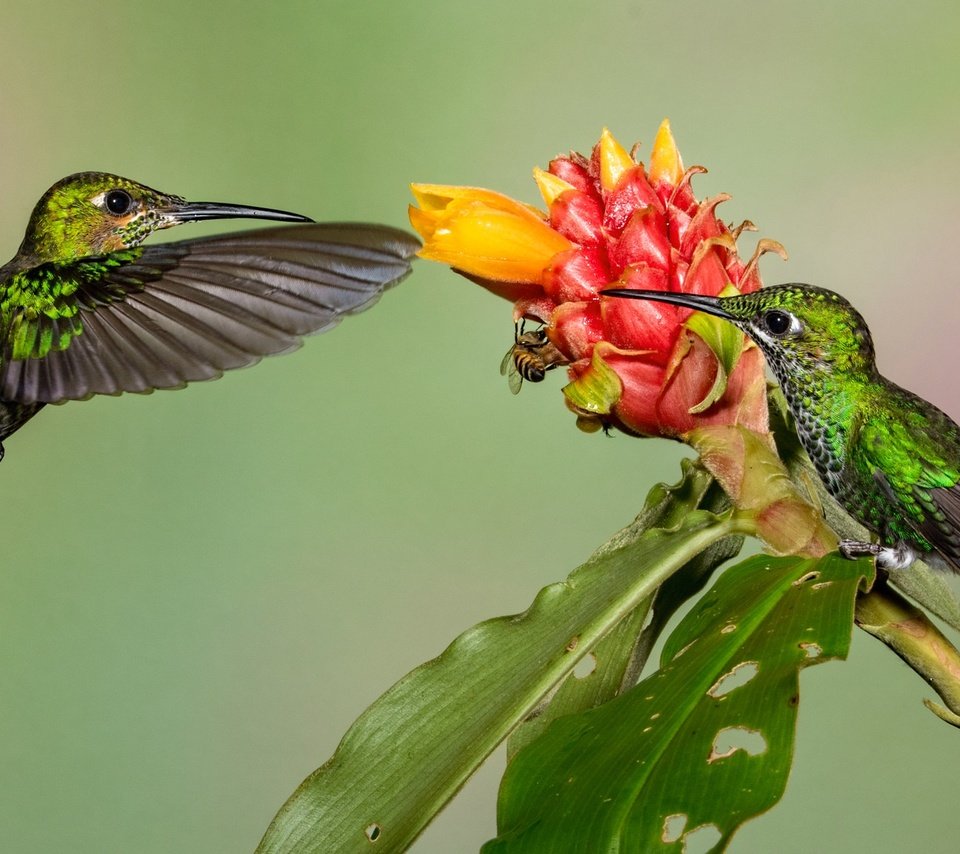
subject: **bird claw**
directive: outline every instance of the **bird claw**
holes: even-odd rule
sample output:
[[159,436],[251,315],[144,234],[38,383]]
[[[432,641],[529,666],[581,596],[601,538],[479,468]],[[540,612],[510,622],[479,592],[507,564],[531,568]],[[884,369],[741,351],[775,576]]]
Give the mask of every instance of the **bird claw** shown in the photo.
[[876,557],[880,554],[881,546],[877,544],[844,539],[839,542],[839,550],[842,556],[847,559],[852,560],[867,556]]
[[878,568],[889,570],[900,570],[908,568],[918,556],[913,547],[902,541],[893,546],[889,546],[852,540],[842,540],[839,545],[839,550],[843,557],[853,560],[863,557],[873,557]]

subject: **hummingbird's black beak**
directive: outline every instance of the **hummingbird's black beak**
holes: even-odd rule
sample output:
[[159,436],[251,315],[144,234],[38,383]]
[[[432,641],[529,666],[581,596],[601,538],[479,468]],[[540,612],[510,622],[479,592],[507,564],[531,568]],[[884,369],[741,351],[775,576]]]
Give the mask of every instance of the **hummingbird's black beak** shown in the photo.
[[728,320],[736,319],[721,307],[719,298],[695,294],[649,290],[615,289],[605,289],[600,292],[601,296],[614,297],[622,297],[634,299],[648,300],[677,305],[706,313]]
[[235,218],[244,218],[291,222],[308,223],[314,222],[311,218],[290,212],[250,206],[209,202],[185,202],[172,205],[161,212],[164,217],[170,220],[170,224],[194,221]]

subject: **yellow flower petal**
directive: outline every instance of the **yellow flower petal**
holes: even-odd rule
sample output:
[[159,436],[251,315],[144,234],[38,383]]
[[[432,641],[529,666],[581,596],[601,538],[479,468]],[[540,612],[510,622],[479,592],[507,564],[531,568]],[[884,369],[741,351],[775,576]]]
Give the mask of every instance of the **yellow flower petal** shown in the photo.
[[413,185],[412,190],[422,208],[410,207],[410,222],[424,239],[424,245],[419,253],[421,257],[445,263],[463,272],[488,280],[539,283],[554,254],[572,249],[572,244],[552,228],[528,206],[501,194],[479,188],[451,187],[443,185]]
[[664,119],[659,128],[654,142],[649,171],[649,181],[654,186],[661,181],[665,181],[675,187],[680,181],[684,173],[683,163],[673,137],[668,119]]
[[613,136],[608,129],[604,128],[599,142],[600,168],[601,184],[604,190],[609,191],[614,189],[624,172],[636,166],[635,162],[631,156]]
[[442,216],[435,211],[422,210],[412,205],[408,205],[408,215],[412,226],[421,236],[425,240],[431,239]]
[[444,210],[454,204],[468,202],[482,202],[493,208],[511,212],[522,217],[543,220],[547,215],[533,207],[498,192],[478,187],[414,183],[409,186],[420,208],[426,211]]
[[554,202],[556,198],[564,192],[575,189],[575,187],[566,181],[538,167],[534,167],[533,175],[543,198],[548,207]]

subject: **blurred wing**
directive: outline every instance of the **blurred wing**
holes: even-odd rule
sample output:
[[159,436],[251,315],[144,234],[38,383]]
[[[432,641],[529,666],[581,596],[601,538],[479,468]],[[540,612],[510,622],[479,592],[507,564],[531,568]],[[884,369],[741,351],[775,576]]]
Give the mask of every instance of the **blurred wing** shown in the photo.
[[[8,329],[0,380],[0,398],[22,402],[58,402],[105,394],[181,387],[189,382],[219,377],[224,371],[253,364],[262,357],[296,348],[304,337],[336,326],[342,316],[370,307],[384,290],[404,279],[420,243],[405,232],[385,226],[347,223],[295,225],[145,247],[130,263],[100,263],[96,277],[79,277],[76,291],[69,296],[80,307],[73,317],[46,317],[20,324],[16,344]],[[24,327],[28,338],[27,353],[34,342],[43,342],[42,358],[10,358],[13,353],[23,352]]]
[[500,368],[500,374],[507,377],[510,391],[515,395],[519,393],[522,387],[523,379],[519,371],[516,366],[514,354],[515,348],[513,344],[501,361]]

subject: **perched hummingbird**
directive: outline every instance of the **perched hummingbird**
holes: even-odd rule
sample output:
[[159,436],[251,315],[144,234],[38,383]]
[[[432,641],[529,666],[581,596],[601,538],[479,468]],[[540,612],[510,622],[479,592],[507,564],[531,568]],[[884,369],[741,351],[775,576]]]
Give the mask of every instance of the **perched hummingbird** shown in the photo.
[[708,313],[734,323],[760,347],[788,402],[800,439],[827,490],[848,513],[880,537],[880,545],[844,540],[840,549],[847,557],[876,556],[878,565],[896,570],[910,565],[919,553],[960,573],[960,428],[940,409],[883,377],[877,370],[871,335],[861,315],[841,296],[827,289],[790,283],[739,296],[713,297],[683,293],[613,289],[602,291],[602,295],[661,301]]
[[[183,387],[188,382],[218,377],[226,370],[255,363],[260,357],[297,348],[302,336],[329,329],[345,315],[369,307],[385,289],[405,278],[420,242],[403,231],[382,225],[349,223],[319,224],[296,213],[239,205],[188,201],[115,175],[85,171],[60,180],[43,195],[31,215],[22,244],[13,259],[0,268],[0,444],[45,405],[94,396]],[[192,221],[230,218],[273,220],[302,224],[141,247],[141,243],[155,231]]]

